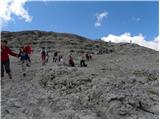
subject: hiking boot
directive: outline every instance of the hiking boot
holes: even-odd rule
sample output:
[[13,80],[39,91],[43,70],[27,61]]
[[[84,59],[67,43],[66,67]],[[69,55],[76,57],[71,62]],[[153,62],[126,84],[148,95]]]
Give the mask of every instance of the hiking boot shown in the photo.
[[11,73],[8,73],[9,78],[12,79],[12,77]]

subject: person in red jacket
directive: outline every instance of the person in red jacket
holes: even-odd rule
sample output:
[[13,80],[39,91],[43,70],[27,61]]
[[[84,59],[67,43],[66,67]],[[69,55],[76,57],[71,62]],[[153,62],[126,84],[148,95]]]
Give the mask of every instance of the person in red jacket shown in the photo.
[[28,54],[29,58],[29,62],[31,62],[31,59],[30,59],[32,51],[32,48],[30,44],[26,45],[24,45],[23,48],[24,52]]
[[11,80],[12,78],[10,67],[9,55],[11,55],[17,57],[18,57],[18,54],[15,53],[11,51],[11,50],[8,46],[7,48],[7,44],[8,42],[4,40],[5,41],[1,41],[1,77],[4,77],[4,68],[5,70]]

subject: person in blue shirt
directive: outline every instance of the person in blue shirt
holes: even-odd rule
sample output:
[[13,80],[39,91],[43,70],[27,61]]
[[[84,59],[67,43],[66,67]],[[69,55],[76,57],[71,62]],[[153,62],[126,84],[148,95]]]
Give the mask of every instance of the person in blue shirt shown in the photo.
[[21,47],[20,50],[18,57],[19,56],[21,61],[22,69],[23,76],[26,76],[26,70],[27,68],[25,67],[29,66],[29,58],[28,54],[24,51],[23,47]]

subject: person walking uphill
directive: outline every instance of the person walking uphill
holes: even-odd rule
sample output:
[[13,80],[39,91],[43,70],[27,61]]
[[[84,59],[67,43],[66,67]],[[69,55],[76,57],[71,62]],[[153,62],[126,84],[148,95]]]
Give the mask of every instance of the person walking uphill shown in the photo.
[[26,68],[27,70],[26,66],[29,66],[29,58],[28,54],[24,51],[23,47],[21,47],[20,50],[19,56],[22,64],[22,68],[23,76],[26,76]]
[[8,75],[11,80],[12,78],[10,67],[10,63],[9,56],[10,55],[14,56],[18,58],[18,54],[17,54],[13,52],[12,51],[8,46],[7,48],[7,44],[8,42],[4,40],[5,41],[1,41],[1,77],[4,77],[4,69]]
[[75,63],[74,63],[72,55],[69,55],[69,61],[68,62],[69,66],[74,67],[75,65]]
[[24,45],[23,48],[24,52],[26,52],[27,53],[29,58],[29,62],[31,62],[31,59],[30,58],[33,51],[31,45],[29,43],[28,45]]
[[80,62],[80,66],[83,67],[87,67],[87,64],[85,62],[85,57],[82,55]]
[[57,59],[58,55],[58,52],[56,50],[53,57],[53,62],[57,62],[58,58]]
[[43,65],[45,65],[46,61],[46,58],[47,56],[45,48],[43,47],[41,51],[42,64]]

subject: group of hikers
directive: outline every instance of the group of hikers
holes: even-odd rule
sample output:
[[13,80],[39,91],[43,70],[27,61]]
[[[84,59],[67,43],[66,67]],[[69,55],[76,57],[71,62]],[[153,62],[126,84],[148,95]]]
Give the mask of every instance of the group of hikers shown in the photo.
[[[66,65],[67,64],[69,66],[74,67],[75,65],[75,64],[72,54],[69,55],[68,64],[65,62],[64,57],[64,56],[60,54],[60,56],[58,51],[55,51],[53,55],[53,62],[55,63],[59,63],[59,65]],[[84,54],[83,54],[80,61],[80,66],[83,67],[87,67],[86,61],[88,61],[92,59],[92,55],[88,53]],[[49,56],[48,51],[43,47],[40,53],[41,53],[42,65],[44,65],[48,62]]]
[[12,76],[10,68],[10,64],[9,55],[19,58],[20,58],[21,63],[22,67],[22,71],[24,76],[26,75],[26,67],[29,67],[29,65],[31,62],[30,56],[33,51],[31,45],[25,45],[21,47],[20,46],[19,53],[17,53],[13,52],[7,45],[9,43],[5,40],[1,41],[1,77],[4,77],[4,72],[5,70],[11,80],[12,78]]
[[[30,57],[33,52],[33,50],[31,44],[23,45],[25,46],[20,47],[19,52],[20,53],[16,53],[11,50],[8,46],[8,42],[6,40],[2,40],[4,41],[1,41],[1,77],[4,77],[4,72],[5,70],[11,80],[12,78],[12,76],[10,68],[10,64],[9,55],[13,56],[17,58],[19,58],[21,63],[23,76],[26,76],[26,71],[27,67],[30,67],[31,61]],[[68,58],[68,63],[65,62],[64,57],[63,55],[59,55],[58,51],[55,51],[53,55],[53,62],[62,65],[66,65],[73,67],[75,66],[75,62],[71,53]],[[80,60],[80,66],[83,67],[87,67],[86,61],[90,61],[92,59],[92,55],[88,53],[85,54],[83,53]],[[42,65],[44,65],[48,62],[49,58],[49,55],[47,50],[46,50],[44,46],[41,50],[40,55],[41,55]]]

